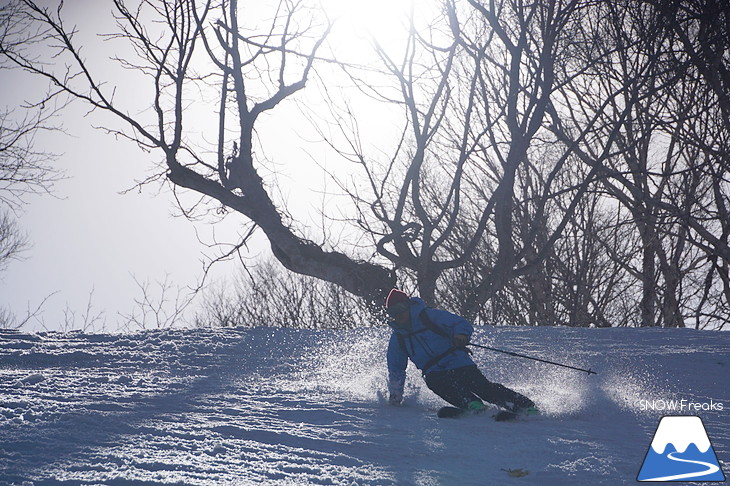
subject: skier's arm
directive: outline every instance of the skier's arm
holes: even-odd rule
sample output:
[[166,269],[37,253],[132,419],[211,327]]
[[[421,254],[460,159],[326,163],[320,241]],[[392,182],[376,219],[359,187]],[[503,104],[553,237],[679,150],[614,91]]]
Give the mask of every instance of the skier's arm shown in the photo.
[[396,334],[393,333],[390,339],[387,354],[388,380],[389,402],[394,405],[398,405],[402,402],[406,377],[406,371],[408,359],[399,342]]

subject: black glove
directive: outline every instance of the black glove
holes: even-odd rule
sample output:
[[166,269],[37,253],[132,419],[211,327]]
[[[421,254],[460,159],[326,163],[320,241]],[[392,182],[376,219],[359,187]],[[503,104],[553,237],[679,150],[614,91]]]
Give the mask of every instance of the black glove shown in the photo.
[[453,337],[452,343],[456,348],[465,347],[469,342],[469,337],[465,335],[461,334],[458,334]]

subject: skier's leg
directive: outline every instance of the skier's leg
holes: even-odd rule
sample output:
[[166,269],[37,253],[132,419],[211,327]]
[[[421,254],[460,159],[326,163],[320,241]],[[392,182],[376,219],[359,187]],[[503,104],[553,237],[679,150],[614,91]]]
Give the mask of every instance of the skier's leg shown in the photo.
[[446,401],[452,405],[459,408],[467,408],[468,403],[479,399],[475,394],[471,392],[469,384],[463,380],[463,374],[457,370],[436,371],[429,373],[425,376],[425,381],[429,389]]
[[464,378],[468,384],[468,389],[482,399],[499,406],[512,410],[516,410],[528,408],[535,406],[534,402],[525,396],[503,385],[489,381],[476,366],[470,366],[461,369],[465,375]]

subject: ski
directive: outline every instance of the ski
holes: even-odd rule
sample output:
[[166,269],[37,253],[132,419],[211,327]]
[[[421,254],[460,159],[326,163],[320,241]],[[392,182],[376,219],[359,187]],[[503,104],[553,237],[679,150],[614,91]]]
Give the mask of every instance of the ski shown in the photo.
[[455,407],[448,406],[444,406],[438,410],[437,415],[440,418],[455,418],[474,414],[474,411]]
[[506,421],[513,420],[517,418],[518,418],[519,414],[517,413],[505,410],[504,410],[497,412],[493,417],[495,421]]
[[[437,415],[440,418],[458,418],[473,415],[478,415],[490,411],[494,411],[494,409],[487,408],[475,411],[475,410],[464,409],[450,406],[444,406],[438,410]],[[517,419],[521,414],[506,410],[500,410],[490,416],[496,421],[508,421]],[[536,410],[534,413],[528,413],[528,415],[537,414]]]

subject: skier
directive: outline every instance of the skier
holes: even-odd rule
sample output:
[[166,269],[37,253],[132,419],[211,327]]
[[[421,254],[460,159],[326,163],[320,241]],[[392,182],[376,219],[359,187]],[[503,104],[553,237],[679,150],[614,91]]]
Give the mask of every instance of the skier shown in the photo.
[[409,358],[423,374],[426,384],[432,391],[458,409],[478,411],[487,408],[486,401],[515,413],[537,413],[535,405],[532,400],[500,384],[491,382],[478,369],[466,347],[473,331],[472,325],[464,318],[443,310],[428,308],[423,300],[417,297],[410,298],[405,292],[393,288],[387,297],[385,306],[388,314],[392,319],[389,323],[393,330],[387,352],[389,403],[393,405],[400,405],[403,398],[407,364]]

